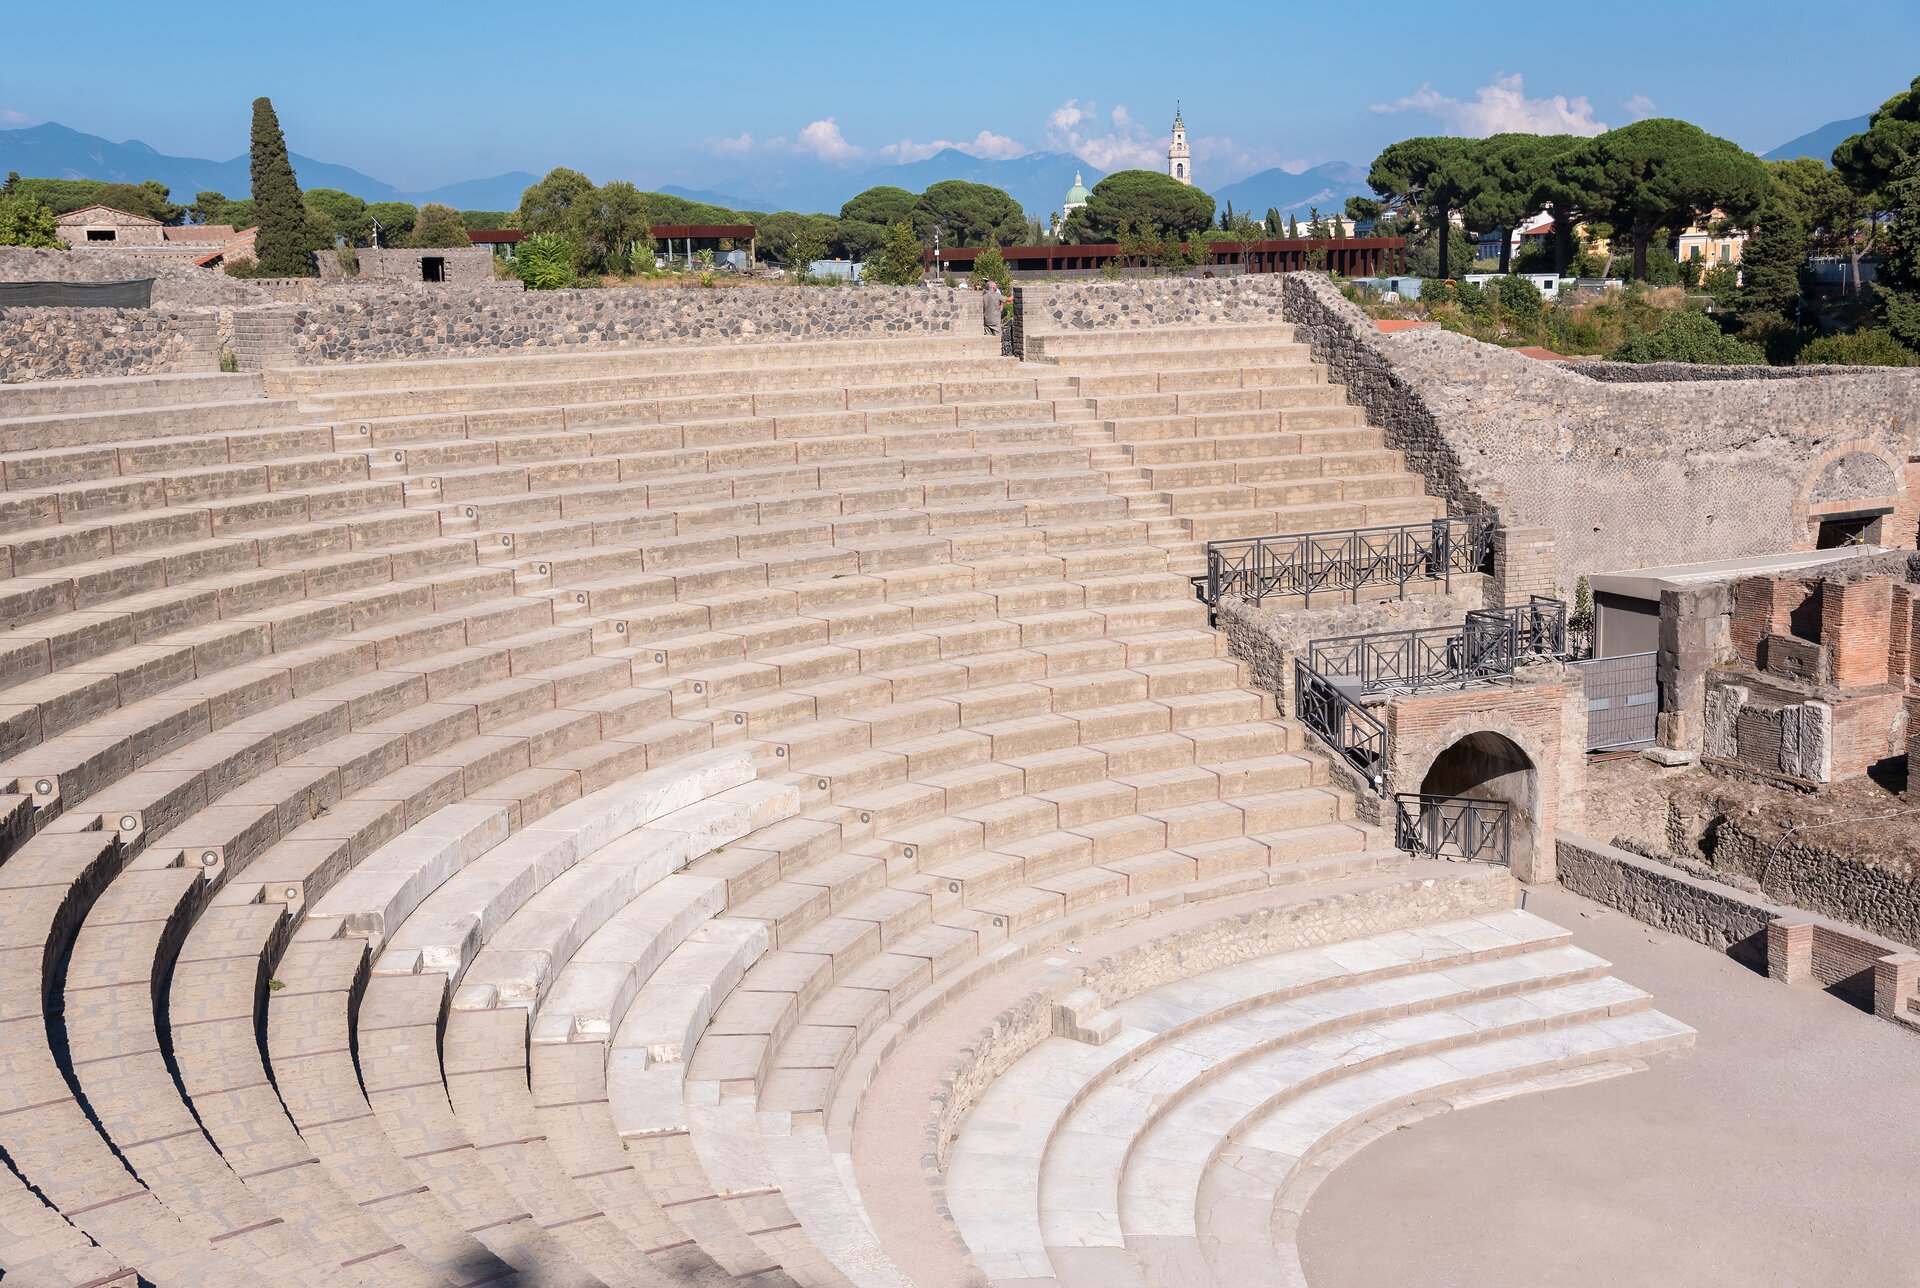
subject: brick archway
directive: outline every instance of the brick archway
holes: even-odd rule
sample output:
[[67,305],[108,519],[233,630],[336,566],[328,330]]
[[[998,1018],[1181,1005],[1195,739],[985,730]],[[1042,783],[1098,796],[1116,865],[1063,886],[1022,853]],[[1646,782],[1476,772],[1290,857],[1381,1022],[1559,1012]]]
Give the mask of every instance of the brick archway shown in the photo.
[[1818,542],[1821,520],[1840,514],[1886,512],[1878,544],[1911,549],[1915,543],[1916,501],[1910,475],[1915,468],[1872,440],[1850,440],[1833,446],[1813,461],[1794,505],[1794,525],[1806,532],[1805,548],[1811,548]]
[[[1566,745],[1565,686],[1556,683],[1528,685],[1508,690],[1481,689],[1396,699],[1388,705],[1388,780],[1393,791],[1421,791],[1507,800],[1514,808],[1512,842],[1514,876],[1527,883],[1556,880],[1554,835],[1559,823],[1564,761],[1570,754],[1585,759],[1583,731],[1572,731],[1580,747],[1570,752]],[[1577,787],[1579,769],[1570,767]]]
[[1540,807],[1538,763],[1508,736],[1486,728],[1467,733],[1436,753],[1417,787],[1423,795],[1472,798],[1478,800],[1503,801],[1511,807],[1511,853],[1514,866],[1531,870],[1534,854],[1543,841],[1538,828]]

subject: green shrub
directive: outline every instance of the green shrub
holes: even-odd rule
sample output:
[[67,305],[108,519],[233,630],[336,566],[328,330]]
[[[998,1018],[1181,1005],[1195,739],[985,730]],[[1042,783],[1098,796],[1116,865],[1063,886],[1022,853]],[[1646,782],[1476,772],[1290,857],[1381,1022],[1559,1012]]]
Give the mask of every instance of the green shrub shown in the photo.
[[1667,313],[1653,332],[1633,336],[1610,355],[1614,360],[1634,363],[1675,362],[1726,365],[1761,365],[1766,357],[1760,346],[1728,336],[1712,318],[1692,309],[1676,309]]
[[977,289],[984,289],[985,284],[990,281],[998,284],[1003,292],[1010,297],[1012,288],[1012,280],[1010,268],[998,247],[989,247],[976,258],[970,280],[970,285]]
[[39,200],[30,197],[0,196],[0,245],[48,248],[56,248],[62,245],[57,233],[57,218],[51,209]]
[[1495,279],[1487,285],[1495,289],[1501,310],[1516,321],[1527,324],[1537,321],[1542,312],[1544,301],[1537,287],[1527,278],[1509,275]]
[[405,241],[406,246],[414,248],[464,248],[473,245],[457,210],[444,204],[429,203],[418,210],[414,224]]
[[882,285],[913,285],[921,280],[923,273],[921,244],[910,222],[900,221],[888,226],[880,254],[867,262],[864,275],[867,281]]
[[561,289],[575,286],[574,249],[566,237],[552,233],[536,233],[525,238],[518,244],[513,262],[514,274],[531,290]]
[[1811,340],[1800,348],[1794,358],[1794,365],[1835,364],[1839,365],[1905,367],[1920,366],[1920,355],[1899,342],[1890,332],[1882,329],[1871,329],[1831,335]]

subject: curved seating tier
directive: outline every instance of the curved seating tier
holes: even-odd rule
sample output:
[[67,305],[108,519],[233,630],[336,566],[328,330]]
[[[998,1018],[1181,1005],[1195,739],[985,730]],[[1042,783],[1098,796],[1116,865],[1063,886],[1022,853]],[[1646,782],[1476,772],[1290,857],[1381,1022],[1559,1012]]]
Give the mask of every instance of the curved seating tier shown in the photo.
[[[1002,966],[1077,932],[1268,885],[1369,879],[1402,864],[1227,653],[1178,572],[1211,522],[1318,523],[1335,503],[1377,520],[1419,490],[1282,327],[1138,334],[1043,365],[1001,359],[992,339],[920,336],[533,354],[0,389],[0,597],[12,623],[0,650],[0,993],[7,1001],[0,1037],[0,1275],[26,1284],[711,1285],[899,1285],[825,1130],[851,1112],[893,1034]],[[1179,440],[1237,465],[1232,477],[1158,467],[1146,445]]]
[[953,1148],[944,1188],[958,1228],[990,1281],[1117,1284],[1303,1281],[1289,1241],[1273,1237],[1278,1196],[1333,1138],[1387,1110],[1493,1087],[1536,1089],[1528,1080],[1570,1069],[1623,1073],[1631,1060],[1690,1041],[1691,1031],[1646,1007],[1646,995],[1606,975],[1607,963],[1567,944],[1567,932],[1522,912],[1506,912],[1345,942],[1216,969],[1115,1004],[1115,1031],[1101,1046],[1059,1037],[1044,1040],[987,1090]]

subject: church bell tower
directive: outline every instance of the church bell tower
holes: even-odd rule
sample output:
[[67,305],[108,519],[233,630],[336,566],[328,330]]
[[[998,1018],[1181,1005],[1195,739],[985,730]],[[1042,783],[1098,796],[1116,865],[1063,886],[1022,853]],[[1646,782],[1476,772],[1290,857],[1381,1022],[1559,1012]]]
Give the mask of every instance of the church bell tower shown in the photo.
[[1172,139],[1168,154],[1168,174],[1179,182],[1191,186],[1193,181],[1191,160],[1183,117],[1177,100],[1176,113],[1172,127]]

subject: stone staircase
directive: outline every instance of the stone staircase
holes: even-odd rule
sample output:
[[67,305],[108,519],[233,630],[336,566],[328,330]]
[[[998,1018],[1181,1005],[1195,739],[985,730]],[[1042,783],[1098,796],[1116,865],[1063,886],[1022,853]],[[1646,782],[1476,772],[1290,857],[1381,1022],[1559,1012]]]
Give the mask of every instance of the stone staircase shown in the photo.
[[1043,397],[1078,398],[1088,414],[1075,440],[1091,446],[1095,464],[1172,552],[1175,570],[1194,575],[1204,570],[1203,544],[1210,540],[1409,523],[1445,515],[1444,503],[1425,495],[1424,483],[1347,399],[1285,322],[1097,331],[1031,337],[1028,366],[1058,369],[1038,382]]
[[[0,1273],[23,1284],[716,1284],[884,1281],[824,1130],[854,1112],[896,1026],[1060,936],[1262,890],[1306,902],[1326,883],[1399,881],[1405,865],[1231,660],[1181,576],[1199,514],[1292,515],[1238,482],[1222,511],[1128,491],[1134,415],[1156,424],[1204,394],[1209,415],[1258,415],[1292,360],[1167,372],[1230,372],[1232,386],[1151,395],[1056,386],[1164,359],[1133,335],[1080,376],[999,358],[993,340],[928,337],[535,354],[0,389],[0,594],[11,624],[0,646],[0,926],[6,1025],[0,1032]],[[1347,452],[1283,421],[1254,433],[1266,460]],[[1212,354],[1197,337],[1167,337],[1167,354]]]

